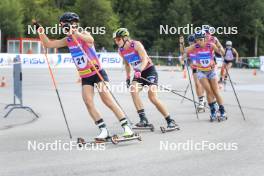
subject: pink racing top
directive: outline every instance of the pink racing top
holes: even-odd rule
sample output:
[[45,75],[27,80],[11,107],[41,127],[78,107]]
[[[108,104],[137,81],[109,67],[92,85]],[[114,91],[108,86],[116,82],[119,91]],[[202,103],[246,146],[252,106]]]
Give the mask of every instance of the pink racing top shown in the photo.
[[200,71],[209,71],[213,69],[214,69],[215,65],[214,58],[214,52],[211,43],[207,42],[205,45],[205,47],[203,48],[198,44],[195,45],[195,47],[194,51],[196,54],[197,65],[197,69]]
[[[135,49],[135,41],[132,41],[129,48],[128,49],[120,48],[119,47],[119,52],[121,56],[125,59],[126,62],[132,66],[134,70],[139,70],[141,67],[142,60],[139,55],[137,51]],[[153,65],[153,64],[150,58],[148,58],[148,64],[142,71],[147,69]]]
[[68,47],[72,56],[72,58],[75,64],[81,78],[86,78],[92,76],[96,74],[96,71],[91,64],[92,62],[98,71],[102,69],[95,49],[94,46],[88,46],[88,44],[84,41],[79,38],[77,38],[78,43],[79,42],[85,53],[81,50],[79,45],[74,41],[72,37],[68,36],[66,40],[67,42]]

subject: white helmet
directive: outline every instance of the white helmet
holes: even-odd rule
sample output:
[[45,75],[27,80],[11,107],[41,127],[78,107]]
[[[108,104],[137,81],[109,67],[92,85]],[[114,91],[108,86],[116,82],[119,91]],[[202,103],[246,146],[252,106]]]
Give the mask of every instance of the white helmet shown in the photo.
[[232,41],[226,41],[226,46],[232,46]]

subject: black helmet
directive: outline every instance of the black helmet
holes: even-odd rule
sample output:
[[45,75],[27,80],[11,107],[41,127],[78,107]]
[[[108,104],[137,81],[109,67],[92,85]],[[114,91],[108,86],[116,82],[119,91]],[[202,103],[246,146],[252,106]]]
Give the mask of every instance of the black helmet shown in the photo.
[[192,34],[188,36],[188,42],[191,43],[195,42],[195,36],[196,35]]
[[202,28],[203,31],[205,31],[205,33],[210,33],[210,28],[212,28],[208,25],[203,25]]
[[67,23],[71,22],[69,23],[74,22],[79,22],[79,17],[76,13],[72,12],[67,12],[63,14],[60,18],[60,22],[66,23],[69,22]]
[[199,32],[198,30],[195,34],[195,39],[205,38],[205,31],[201,30]]

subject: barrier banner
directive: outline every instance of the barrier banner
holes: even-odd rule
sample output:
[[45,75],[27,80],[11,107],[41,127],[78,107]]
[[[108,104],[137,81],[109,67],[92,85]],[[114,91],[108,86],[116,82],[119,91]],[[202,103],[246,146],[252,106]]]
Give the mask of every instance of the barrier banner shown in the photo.
[[[0,67],[10,67],[14,64],[14,60],[18,55],[21,59],[21,63],[23,68],[46,68],[47,66],[46,60],[44,54],[17,54],[0,53]],[[123,64],[122,58],[120,57],[118,53],[109,53],[111,52],[100,53],[99,51],[98,56],[99,60],[104,68],[121,68]],[[48,54],[48,57],[51,67],[64,68],[71,68],[75,67],[75,65],[72,59],[71,55],[66,53],[67,54]]]
[[264,71],[264,56],[260,56],[260,69],[263,73]]

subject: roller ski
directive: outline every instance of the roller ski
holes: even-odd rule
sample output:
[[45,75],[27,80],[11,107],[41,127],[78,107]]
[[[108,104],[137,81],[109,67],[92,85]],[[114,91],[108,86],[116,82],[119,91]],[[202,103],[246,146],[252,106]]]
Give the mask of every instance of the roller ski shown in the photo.
[[197,110],[197,112],[202,113],[200,112],[205,112],[205,107],[199,107],[198,105]]
[[224,121],[228,119],[226,115],[226,114],[222,115],[219,115],[218,118],[218,122],[220,122]]
[[134,130],[149,130],[153,132],[154,131],[154,127],[153,124],[149,124],[147,119],[145,118],[143,119],[141,119],[139,123],[138,123],[134,126],[131,128]]
[[111,141],[113,144],[117,144],[121,142],[125,142],[135,140],[141,141],[141,136],[138,134],[133,132],[131,128],[127,125],[125,125],[123,126],[124,132],[122,135],[114,135],[111,137]]
[[102,128],[99,130],[101,130],[99,135],[96,137],[95,137],[93,141],[85,141],[85,139],[83,138],[77,138],[77,143],[79,146],[80,147],[81,147],[86,144],[91,144],[89,145],[96,144],[109,143],[113,142],[111,140],[111,136],[109,136],[109,133],[107,129],[106,128]]
[[171,132],[171,131],[180,130],[179,126],[177,125],[173,119],[170,119],[169,123],[168,121],[167,123],[167,127],[165,127],[161,126],[160,129],[162,133]]
[[103,140],[102,138],[101,140],[95,139],[91,141],[87,141],[83,138],[79,137],[78,139],[77,137],[77,143],[79,147],[83,147],[85,145],[92,145],[103,144],[112,143],[111,137],[109,135],[109,137]]
[[134,133],[131,135],[124,135],[118,136],[120,135],[114,135],[111,137],[111,141],[113,144],[117,144],[121,142],[124,142],[136,140],[140,141],[142,140],[140,135],[138,133]]

